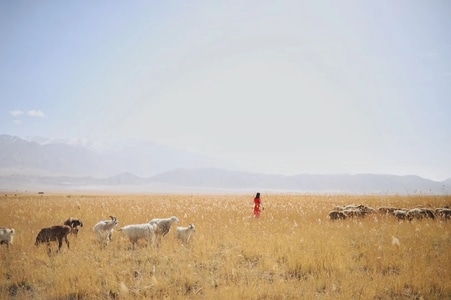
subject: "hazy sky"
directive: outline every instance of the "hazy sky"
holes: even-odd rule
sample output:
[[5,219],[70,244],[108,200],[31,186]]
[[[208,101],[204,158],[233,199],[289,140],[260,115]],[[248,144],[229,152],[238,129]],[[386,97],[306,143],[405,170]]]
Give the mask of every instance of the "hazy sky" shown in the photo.
[[147,140],[227,160],[247,171],[280,174],[317,173],[364,173],[415,174],[431,179],[442,180],[451,177],[451,1],[417,0],[382,1],[133,1],[0,1],[0,133],[23,137],[32,136],[97,140],[131,138]]

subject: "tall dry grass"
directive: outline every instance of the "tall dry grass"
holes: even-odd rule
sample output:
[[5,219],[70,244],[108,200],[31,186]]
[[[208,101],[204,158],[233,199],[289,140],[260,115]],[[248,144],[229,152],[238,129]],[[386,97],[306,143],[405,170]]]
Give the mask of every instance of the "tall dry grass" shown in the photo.
[[[0,200],[0,226],[16,228],[14,244],[9,250],[3,244],[0,250],[0,299],[274,299],[451,299],[451,222],[428,220],[400,223],[392,217],[376,215],[362,219],[331,221],[326,218],[328,211],[334,206],[354,203],[372,206],[427,207],[439,207],[451,204],[451,196],[374,196],[262,194],[265,208],[260,219],[251,218],[253,195],[9,195]],[[194,222],[197,230],[190,245],[184,246],[175,238],[174,227],[163,240],[160,248],[154,249],[141,240],[134,251],[120,232],[115,232],[111,243],[105,247],[96,242],[92,229],[95,223],[114,214],[120,222],[119,226],[146,222],[155,217],[179,216],[181,227]],[[70,250],[64,244],[61,252],[47,252],[45,244],[35,248],[34,241],[40,228],[62,223],[69,216],[81,218],[85,225],[76,238],[70,235]],[[399,243],[393,243],[393,238],[399,239]]]

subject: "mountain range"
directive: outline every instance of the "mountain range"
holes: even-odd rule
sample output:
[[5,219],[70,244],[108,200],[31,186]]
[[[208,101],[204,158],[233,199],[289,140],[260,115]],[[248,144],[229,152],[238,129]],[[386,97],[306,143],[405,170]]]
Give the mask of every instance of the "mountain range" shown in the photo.
[[315,193],[355,193],[408,194],[418,193],[431,194],[449,194],[451,190],[451,179],[439,182],[413,175],[405,176],[378,174],[335,174],[325,175],[303,174],[290,176],[259,174],[234,170],[231,164],[217,159],[153,143],[135,140],[117,141],[109,143],[97,143],[73,140],[53,140],[45,138],[22,138],[5,134],[0,136],[0,192],[35,191],[39,190],[72,191],[151,192],[250,192],[257,191]]

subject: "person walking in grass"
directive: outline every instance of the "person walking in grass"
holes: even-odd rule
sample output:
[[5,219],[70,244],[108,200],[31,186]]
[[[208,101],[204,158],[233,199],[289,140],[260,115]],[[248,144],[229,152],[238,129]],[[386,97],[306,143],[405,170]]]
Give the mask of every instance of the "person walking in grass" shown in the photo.
[[260,197],[260,193],[258,192],[255,197],[254,200],[254,216],[255,218],[259,218],[261,213],[262,206],[262,202]]

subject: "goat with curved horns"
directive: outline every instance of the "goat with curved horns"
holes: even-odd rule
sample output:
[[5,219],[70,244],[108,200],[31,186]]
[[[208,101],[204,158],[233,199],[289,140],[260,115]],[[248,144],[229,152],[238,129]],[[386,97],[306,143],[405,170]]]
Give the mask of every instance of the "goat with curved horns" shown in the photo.
[[112,239],[113,232],[116,227],[117,227],[119,223],[116,217],[112,216],[110,216],[111,220],[107,220],[99,221],[93,228],[94,231],[97,235],[99,241],[106,241],[106,243],[110,242]]

